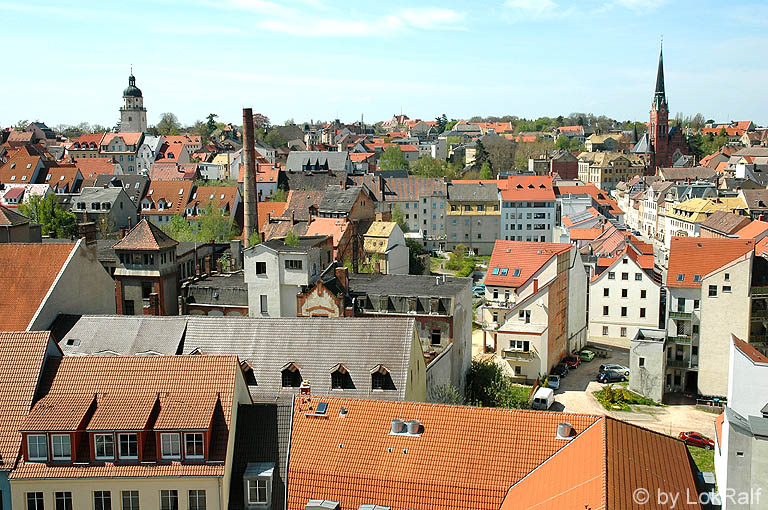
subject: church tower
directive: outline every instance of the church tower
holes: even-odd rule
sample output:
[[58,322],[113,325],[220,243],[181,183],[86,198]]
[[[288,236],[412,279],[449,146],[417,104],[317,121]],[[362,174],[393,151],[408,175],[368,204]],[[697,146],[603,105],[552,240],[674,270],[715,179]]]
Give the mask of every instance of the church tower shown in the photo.
[[129,84],[123,93],[123,99],[124,103],[120,110],[121,119],[120,124],[120,132],[146,132],[147,128],[146,109],[143,105],[143,99],[141,90],[135,84],[135,78],[131,72],[129,79]]
[[660,51],[655,91],[650,113],[649,134],[653,157],[652,166],[666,167],[671,166],[669,146],[669,112],[667,99],[665,93],[665,89],[663,65],[663,46]]

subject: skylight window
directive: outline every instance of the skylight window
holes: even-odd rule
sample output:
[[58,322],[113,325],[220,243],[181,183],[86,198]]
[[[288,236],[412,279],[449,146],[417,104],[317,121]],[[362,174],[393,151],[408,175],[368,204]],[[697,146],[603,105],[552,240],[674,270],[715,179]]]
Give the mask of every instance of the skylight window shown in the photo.
[[494,267],[492,270],[492,275],[498,275],[499,273],[499,269],[498,267]]
[[693,278],[693,281],[696,282],[700,282],[701,280],[701,275],[695,274]]
[[677,281],[684,281],[685,275],[681,273],[677,275]]
[[30,169],[32,165],[30,164],[32,163],[28,163],[26,166],[27,169]]
[[513,276],[515,277],[519,277],[521,273],[521,269],[517,268],[513,270]]
[[501,276],[506,276],[508,273],[508,268],[501,268]]

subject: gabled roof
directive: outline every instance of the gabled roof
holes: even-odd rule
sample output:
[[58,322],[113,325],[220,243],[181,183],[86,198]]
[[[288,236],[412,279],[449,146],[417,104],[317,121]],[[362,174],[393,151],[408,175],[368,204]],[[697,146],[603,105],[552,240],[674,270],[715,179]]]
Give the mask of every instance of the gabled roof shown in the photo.
[[690,287],[697,288],[701,287],[701,281],[694,281],[696,275],[700,280],[710,273],[742,257],[748,257],[754,249],[755,245],[754,240],[727,238],[709,238],[671,237],[666,286],[671,287]]
[[77,243],[11,244],[1,243],[0,248],[0,290],[0,317],[2,317],[2,327],[7,330],[25,331],[28,327],[69,258],[76,248]]
[[473,201],[498,202],[498,188],[495,181],[486,182],[482,181],[474,182],[462,182],[454,181],[448,184],[448,201]]
[[721,210],[713,213],[699,225],[703,228],[727,235],[734,234],[741,229],[745,227],[753,221],[747,216],[739,215],[726,211]]
[[555,194],[553,189],[552,178],[548,176],[510,176],[507,180],[505,189],[501,189],[501,197],[503,201],[555,201]]
[[[460,508],[465,509],[498,510],[509,486],[517,482],[569,442],[556,439],[557,424],[567,420],[579,434],[602,418],[575,414],[368,400],[318,397],[314,395],[310,402],[296,401],[293,418],[288,479],[289,490],[287,509],[302,510],[310,499],[317,498],[338,501],[341,508],[355,508],[364,503],[375,503],[396,510],[427,508],[436,509]],[[419,436],[390,434],[392,419],[418,420],[421,424]],[[326,418],[318,419],[312,415],[319,402],[327,403]],[[589,443],[599,452],[599,444]]]
[[[92,134],[84,134],[73,140],[70,149],[77,150],[98,150],[102,139],[106,135],[103,133],[94,133]],[[101,158],[92,158],[96,160]]]
[[497,240],[489,262],[485,280],[485,285],[494,285],[510,287],[518,287],[526,282],[555,256],[569,251],[573,248],[572,244],[511,241]]
[[272,218],[282,216],[286,208],[287,202],[280,202],[266,201],[264,202],[259,202],[258,207],[258,228],[260,232],[263,231],[267,221],[267,214]]
[[117,133],[113,132],[107,132],[101,140],[101,145],[104,146],[109,145],[115,138],[120,137],[124,141],[126,145],[137,145],[141,140],[143,136],[143,132],[121,132]]
[[322,200],[319,205],[318,210],[322,212],[335,213],[350,213],[353,206],[361,193],[365,193],[365,189],[361,186],[353,186],[347,187],[335,185],[329,185],[327,188]]
[[292,212],[296,220],[308,220],[310,215],[310,208],[317,209],[323,199],[325,192],[317,190],[290,190],[288,196],[286,206],[282,215],[289,216]]
[[181,354],[186,326],[186,317],[121,316],[83,315],[66,334],[59,339],[59,345],[65,355],[118,354],[132,355],[137,354]]
[[0,371],[3,375],[3,381],[0,385],[0,400],[3,404],[3,412],[0,418],[0,470],[6,470],[14,467],[20,451],[21,437],[18,431],[23,420],[32,405],[35,392],[43,367],[43,362],[48,344],[52,341],[49,331],[39,332],[0,332]]
[[[0,227],[10,227],[25,224],[30,222],[29,218],[26,217],[4,206],[0,206]],[[18,189],[23,192],[23,188]]]
[[743,238],[751,239],[762,238],[768,230],[768,222],[757,220],[755,220],[745,226],[739,230],[735,233],[738,237]]
[[333,237],[333,243],[334,247],[339,247],[340,242],[347,230],[351,226],[351,222],[345,218],[327,218],[315,217],[307,227],[306,234],[308,236],[329,236]]
[[369,237],[381,237],[388,238],[392,233],[397,225],[397,222],[377,221],[373,221],[370,225],[366,232],[365,231],[364,236]]
[[[694,473],[695,468],[684,443],[674,438],[608,417],[601,417],[597,422],[573,439],[509,490],[501,507],[502,510],[554,510],[564,508],[585,508],[615,510],[643,507],[659,510],[668,507],[652,497],[646,505],[636,504],[637,487],[641,487],[653,494],[682,492],[692,494],[698,494]],[[681,508],[701,509],[695,498],[677,501]]]
[[115,174],[117,166],[112,158],[82,158],[74,160],[74,164],[82,175],[84,181],[83,186],[93,186],[97,178],[101,175],[107,175],[111,176]]
[[180,180],[189,179],[194,179],[197,172],[197,163],[178,163],[174,161],[162,160],[151,163],[148,176],[152,182],[161,181]]
[[159,209],[155,207],[149,210],[141,210],[141,215],[154,214],[172,215],[183,213],[186,205],[189,201],[194,184],[193,180],[175,180],[173,181],[151,181],[146,194],[143,199],[156,204],[162,199],[167,204],[171,204],[163,209]]
[[175,247],[178,243],[169,236],[158,227],[146,219],[142,219],[139,223],[130,230],[127,235],[112,247],[116,250],[148,250],[152,251]]
[[[154,435],[150,434],[144,452],[144,461],[140,465],[110,462],[89,463],[88,436],[79,444],[73,444],[74,464],[21,463],[11,476],[17,478],[145,477],[158,476],[223,476],[234,394],[237,378],[242,377],[238,358],[232,355],[196,356],[66,356],[47,367],[40,388],[42,399],[35,404],[27,420],[43,418],[47,430],[68,430],[72,423],[83,422],[87,430],[91,421],[108,422],[110,426],[119,429],[118,424],[133,426],[142,421],[137,411],[142,411],[144,423],[149,422],[151,410],[148,404],[156,401],[159,408],[156,425],[160,424],[174,430],[199,428],[203,420],[214,427],[208,454],[213,462],[197,464],[177,463],[155,463]],[[82,411],[84,402],[90,403],[95,401],[94,416]],[[48,413],[41,415],[42,406],[47,407]],[[179,413],[188,408],[192,414]],[[220,411],[210,405],[215,402]]]
[[38,179],[38,183],[47,184],[55,189],[64,189],[71,193],[76,192],[82,179],[82,175],[79,169],[73,164],[63,164],[65,165],[49,166],[47,172],[43,171]]
[[740,339],[733,335],[731,335],[735,347],[755,364],[768,365],[768,356],[763,354],[748,343]]
[[238,201],[239,193],[237,186],[200,186],[195,189],[188,206],[195,204],[201,209],[205,208],[209,203],[213,203],[214,207],[223,208],[228,207],[229,214],[234,215],[235,213],[236,202]]
[[[34,171],[41,163],[41,156],[28,154],[26,150],[18,150],[10,154],[5,164],[0,165],[0,183],[9,184],[30,184],[34,175]],[[26,179],[22,178],[26,175]]]

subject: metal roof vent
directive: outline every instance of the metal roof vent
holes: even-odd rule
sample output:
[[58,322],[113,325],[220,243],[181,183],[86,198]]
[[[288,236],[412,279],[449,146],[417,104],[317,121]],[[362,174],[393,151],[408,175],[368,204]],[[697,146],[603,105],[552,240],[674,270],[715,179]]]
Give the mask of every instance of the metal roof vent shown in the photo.
[[315,499],[310,499],[305,506],[305,510],[339,510],[339,502],[335,501]]
[[348,411],[344,406],[341,406],[339,412],[339,417],[344,417],[347,415]]
[[410,420],[408,421],[407,422],[407,430],[408,434],[416,435],[420,433],[422,427],[421,423],[417,420]]
[[561,440],[570,440],[574,437],[575,433],[572,425],[568,423],[563,422],[558,424],[557,428],[557,432],[556,439]]
[[401,434],[406,432],[406,425],[403,419],[393,419],[391,423],[391,429],[390,434]]

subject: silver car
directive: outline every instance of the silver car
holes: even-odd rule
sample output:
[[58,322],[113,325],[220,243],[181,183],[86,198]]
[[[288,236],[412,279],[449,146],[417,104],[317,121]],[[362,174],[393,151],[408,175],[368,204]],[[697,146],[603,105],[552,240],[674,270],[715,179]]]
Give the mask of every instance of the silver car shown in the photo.
[[616,372],[625,376],[625,377],[629,377],[630,372],[629,368],[618,364],[609,363],[600,365],[599,370],[599,374],[609,370]]

